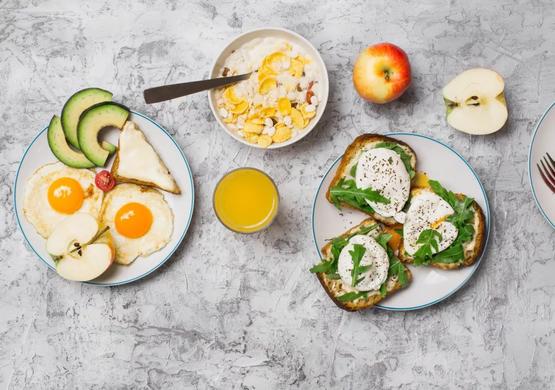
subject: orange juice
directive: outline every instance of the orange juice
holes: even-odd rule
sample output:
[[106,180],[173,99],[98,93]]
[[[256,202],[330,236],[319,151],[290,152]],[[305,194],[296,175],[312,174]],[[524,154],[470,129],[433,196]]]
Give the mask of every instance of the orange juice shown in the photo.
[[279,201],[279,196],[276,185],[270,177],[258,169],[252,168],[239,168],[228,173],[222,178],[215,188],[213,200],[215,212],[220,221],[231,230],[242,233],[252,233],[263,229],[270,225],[277,213]]

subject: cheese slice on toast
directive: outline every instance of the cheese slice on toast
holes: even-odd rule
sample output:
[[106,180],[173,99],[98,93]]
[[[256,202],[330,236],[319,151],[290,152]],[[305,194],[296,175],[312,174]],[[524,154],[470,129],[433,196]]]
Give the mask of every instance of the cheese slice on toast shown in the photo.
[[175,181],[169,170],[147,139],[144,134],[133,121],[127,121],[124,126],[120,134],[118,150],[111,172],[117,182],[125,182],[154,187],[176,194],[180,194],[181,190]]

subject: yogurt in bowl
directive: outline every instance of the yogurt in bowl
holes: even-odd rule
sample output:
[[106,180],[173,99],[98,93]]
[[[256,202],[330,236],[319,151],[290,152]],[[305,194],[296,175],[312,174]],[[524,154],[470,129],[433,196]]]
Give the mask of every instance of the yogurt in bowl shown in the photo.
[[219,56],[212,69],[211,77],[224,77],[252,72],[250,78],[230,86],[211,91],[209,95],[211,109],[220,125],[234,138],[246,144],[261,148],[277,148],[296,142],[313,129],[323,113],[327,101],[329,85],[326,68],[319,54],[310,43],[296,33],[282,29],[262,29],[243,34],[230,43]]

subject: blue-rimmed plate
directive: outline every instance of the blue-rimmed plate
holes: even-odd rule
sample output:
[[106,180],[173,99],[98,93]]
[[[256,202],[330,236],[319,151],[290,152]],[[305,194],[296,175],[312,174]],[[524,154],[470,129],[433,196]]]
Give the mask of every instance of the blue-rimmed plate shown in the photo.
[[[114,264],[100,277],[88,283],[105,286],[121,285],[135,281],[149,275],[167,261],[177,248],[185,236],[192,218],[194,205],[194,188],[192,172],[184,153],[167,131],[153,120],[137,112],[132,112],[130,119],[136,123],[167,165],[182,191],[180,195],[163,192],[165,198],[173,211],[174,217],[174,229],[170,242],[159,251],[145,257],[140,257],[128,266]],[[54,263],[45,250],[45,240],[36,233],[33,227],[25,218],[22,210],[25,185],[35,170],[44,165],[57,161],[48,147],[46,127],[37,136],[24,153],[17,172],[14,188],[14,199],[17,221],[28,244],[37,255],[50,269],[54,270]],[[102,136],[117,146],[118,129],[106,129]]]
[[541,213],[551,226],[555,229],[555,195],[547,186],[543,181],[536,165],[540,163],[542,157],[549,153],[552,158],[555,158],[555,103],[553,103],[545,112],[540,119],[537,124],[533,134],[528,157],[528,165],[529,177],[532,193],[536,203]]
[[[442,142],[422,135],[411,133],[392,133],[386,134],[407,143],[417,154],[417,170],[426,172],[429,177],[439,181],[447,188],[455,192],[463,193],[475,199],[482,208],[486,219],[486,237],[484,247],[484,252],[489,237],[490,217],[490,211],[486,193],[476,173],[464,158],[454,150]],[[382,302],[377,307],[388,310],[403,311],[419,309],[430,306],[443,300],[450,296],[462,287],[472,276],[480,265],[481,257],[474,265],[457,270],[446,271],[428,267],[421,267],[409,266],[413,275],[413,280],[409,287],[393,295]],[[345,209],[340,212],[326,200],[325,194],[340,162],[341,155],[332,165],[325,174],[315,196],[312,215],[313,235],[318,255],[320,255],[320,248],[324,246],[330,238],[337,236],[365,219],[366,215],[358,211]]]

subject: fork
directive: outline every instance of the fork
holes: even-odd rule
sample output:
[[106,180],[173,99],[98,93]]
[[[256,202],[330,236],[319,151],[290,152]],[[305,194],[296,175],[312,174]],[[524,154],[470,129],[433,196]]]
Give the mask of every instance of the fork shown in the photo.
[[550,153],[546,153],[540,161],[541,165],[537,163],[537,167],[542,178],[545,183],[554,194],[555,192],[555,162],[549,154]]

